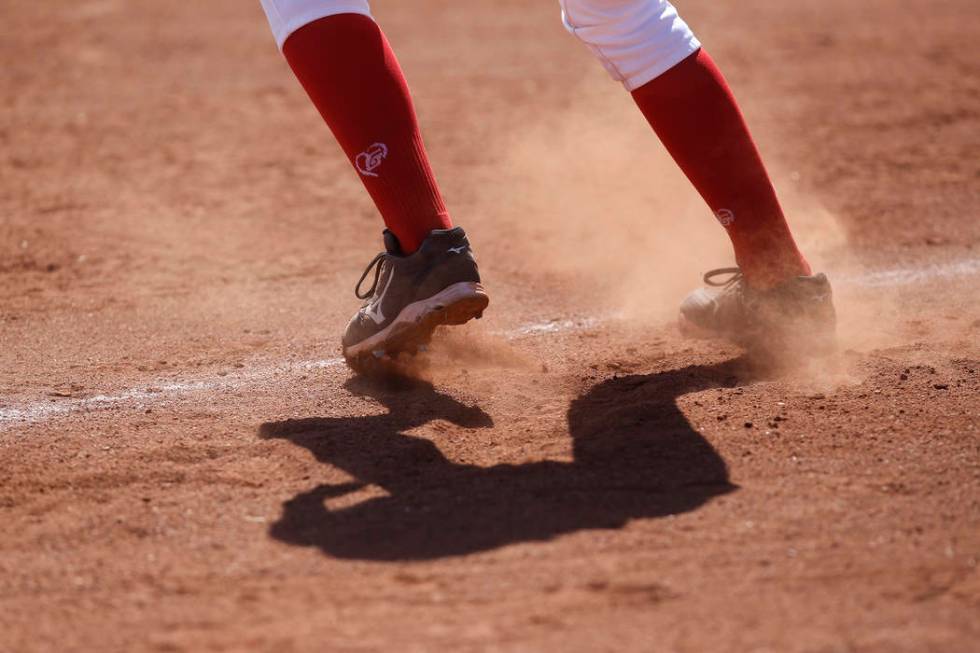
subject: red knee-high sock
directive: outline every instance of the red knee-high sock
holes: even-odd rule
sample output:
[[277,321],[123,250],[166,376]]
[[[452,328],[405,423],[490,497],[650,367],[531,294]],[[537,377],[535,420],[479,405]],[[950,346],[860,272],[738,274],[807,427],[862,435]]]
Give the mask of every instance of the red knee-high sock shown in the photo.
[[662,75],[632,92],[635,101],[672,156],[725,227],[733,244],[737,261],[749,283],[757,287],[769,287],[793,276],[810,274],[810,268],[797,247],[761,158],[731,91],[709,55],[702,49]]
[[389,228],[398,238],[405,254],[415,251],[431,230],[451,228],[452,224],[428,161],[408,87],[396,57],[379,26],[369,17],[358,14],[340,14],[317,20],[294,32],[285,42],[283,52],[290,66],[353,164]]

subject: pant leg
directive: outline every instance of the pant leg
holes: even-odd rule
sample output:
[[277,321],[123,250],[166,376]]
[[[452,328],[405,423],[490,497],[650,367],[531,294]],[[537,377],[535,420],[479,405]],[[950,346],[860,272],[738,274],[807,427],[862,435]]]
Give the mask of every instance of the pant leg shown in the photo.
[[631,91],[659,76],[698,50],[702,46],[668,0],[561,0],[563,22],[567,29],[589,47],[613,77]]

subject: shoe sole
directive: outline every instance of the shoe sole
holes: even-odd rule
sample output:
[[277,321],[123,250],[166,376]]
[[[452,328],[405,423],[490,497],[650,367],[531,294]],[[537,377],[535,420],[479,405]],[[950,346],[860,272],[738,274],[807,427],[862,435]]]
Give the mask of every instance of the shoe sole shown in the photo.
[[742,347],[748,351],[771,355],[781,355],[792,354],[804,357],[825,357],[837,351],[836,327],[831,327],[823,332],[811,330],[796,334],[792,330],[766,329],[760,328],[753,332],[740,333],[714,331],[698,325],[680,313],[677,320],[677,325],[682,336],[694,340],[720,340]]
[[715,332],[707,329],[696,324],[685,316],[683,313],[679,313],[676,324],[682,336],[689,339],[704,340],[719,339],[725,337]]
[[413,354],[429,343],[436,328],[445,325],[462,325],[473,319],[480,319],[489,303],[489,297],[480,283],[462,282],[449,286],[432,297],[409,304],[398,315],[389,326],[365,340],[345,348],[343,354],[349,366],[356,371],[363,371],[371,367],[374,362],[385,357],[394,358],[401,354]]

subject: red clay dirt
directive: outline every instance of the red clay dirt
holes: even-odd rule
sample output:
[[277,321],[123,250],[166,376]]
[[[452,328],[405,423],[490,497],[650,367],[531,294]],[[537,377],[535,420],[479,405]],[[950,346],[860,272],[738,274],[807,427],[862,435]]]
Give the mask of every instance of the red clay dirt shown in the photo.
[[582,651],[963,652],[978,650],[980,602],[980,292],[980,70],[980,9],[975,1],[684,1],[677,4],[728,76],[741,99],[808,255],[835,282],[841,319],[839,355],[806,365],[762,364],[721,343],[683,340],[671,323],[677,303],[703,270],[731,262],[722,232],[664,154],[628,97],[560,26],[554,1],[375,0],[376,13],[403,59],[450,208],[476,245],[492,303],[484,319],[444,336],[414,370],[418,380],[382,383],[353,378],[338,361],[340,330],[357,306],[351,286],[379,246],[380,223],[350,168],[276,52],[257,3],[88,0],[75,3],[7,2],[0,25],[0,524],[0,651]]

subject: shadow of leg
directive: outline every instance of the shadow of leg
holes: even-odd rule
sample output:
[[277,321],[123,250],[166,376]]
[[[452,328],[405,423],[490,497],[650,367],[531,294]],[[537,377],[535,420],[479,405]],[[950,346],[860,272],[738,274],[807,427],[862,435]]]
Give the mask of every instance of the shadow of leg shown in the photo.
[[[359,483],[318,487],[285,503],[283,516],[270,530],[271,536],[291,544],[316,547],[335,557],[377,560],[419,560],[466,554],[524,541],[544,540],[581,529],[618,529],[633,519],[657,517],[694,510],[712,498],[733,490],[725,462],[677,408],[676,398],[686,393],[739,384],[742,370],[738,361],[720,365],[691,367],[657,374],[617,378],[599,384],[574,401],[567,414],[575,457],[573,463],[541,462],[484,468],[450,462],[431,441],[404,435],[400,431],[451,414],[470,423],[493,424],[481,409],[462,405],[426,384],[392,394],[386,389],[370,391],[392,412],[379,416],[295,420],[262,426],[262,437],[283,437],[312,451],[318,460],[348,471]],[[327,510],[326,500],[360,488],[363,484],[378,485],[388,493],[336,510]]]

